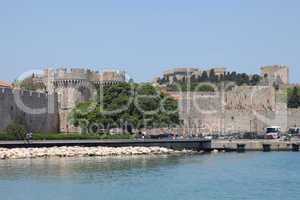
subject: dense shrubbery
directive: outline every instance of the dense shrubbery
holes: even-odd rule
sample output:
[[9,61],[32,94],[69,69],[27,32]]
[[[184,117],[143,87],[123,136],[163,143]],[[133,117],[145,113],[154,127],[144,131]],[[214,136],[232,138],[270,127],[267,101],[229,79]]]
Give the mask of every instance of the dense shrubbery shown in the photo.
[[25,140],[23,139],[19,139],[13,134],[4,133],[0,133],[0,140],[4,141],[13,140]]
[[215,87],[208,83],[200,83],[202,84],[196,83],[191,83],[191,85],[189,86],[186,84],[180,83],[176,83],[178,84],[171,84],[167,86],[167,90],[170,91],[182,91],[182,92],[186,91],[209,92],[215,92]]
[[[35,140],[75,140],[96,139],[130,139],[134,138],[134,135],[130,134],[110,134],[106,133],[98,134],[87,134],[73,133],[69,134],[61,133],[33,133],[32,135],[32,139]],[[25,140],[26,138],[27,129],[22,120],[18,119],[7,126],[4,133],[0,133],[0,140]]]
[[194,87],[193,91],[202,92],[215,92],[215,88],[214,87],[210,85],[204,85],[206,84],[202,85],[199,85],[198,87],[198,85]]
[[292,88],[294,89],[288,89],[288,108],[299,108],[300,106],[300,88],[296,87]]
[[[79,126],[86,132],[99,132],[100,128],[106,132],[108,132],[113,128],[121,128],[125,132],[131,132],[132,127],[137,129],[146,127],[166,127],[171,124],[176,125],[180,123],[178,109],[178,104],[176,100],[163,93],[158,89],[149,84],[137,84],[121,83],[123,84],[113,85],[104,89],[103,98],[99,96],[98,100],[81,103],[74,109],[70,118],[75,126]],[[92,128],[90,127],[94,124],[98,125],[98,127]]]
[[8,125],[5,131],[5,132],[11,136],[8,137],[16,138],[14,139],[20,140],[25,138],[26,134],[26,127],[20,123],[16,122],[12,122],[12,123]]

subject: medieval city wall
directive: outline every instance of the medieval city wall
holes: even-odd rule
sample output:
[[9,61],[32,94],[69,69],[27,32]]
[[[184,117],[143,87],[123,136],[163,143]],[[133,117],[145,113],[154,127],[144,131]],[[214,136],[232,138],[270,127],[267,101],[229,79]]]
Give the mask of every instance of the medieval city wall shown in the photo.
[[98,87],[120,83],[126,81],[125,71],[112,70],[94,71],[87,69],[72,68],[74,69],[59,68],[61,69],[45,69],[44,74],[40,75],[39,80],[45,84],[48,92],[52,94],[57,94],[58,98],[57,102],[58,104],[59,126],[59,131],[65,133],[72,133],[81,131],[79,127],[75,127],[70,121],[70,114],[72,110],[78,103],[83,102],[89,100],[95,94]]
[[277,125],[281,126],[283,130],[287,130],[293,124],[300,124],[300,110],[288,110],[283,96],[281,91],[277,91],[271,86],[242,86],[238,87],[235,87],[228,91],[216,93],[191,92],[185,93],[171,93],[172,96],[176,97],[179,101],[180,113],[180,117],[184,122],[184,126],[187,132],[194,134],[222,134],[245,132],[255,132],[259,133],[264,131],[267,126]]
[[296,109],[288,109],[288,126],[291,127],[300,127],[300,108]]
[[4,88],[0,88],[0,131],[4,131],[7,126],[14,121],[22,121],[27,127],[28,131],[37,132],[58,132],[59,121],[56,95],[48,95],[44,93],[14,90]]

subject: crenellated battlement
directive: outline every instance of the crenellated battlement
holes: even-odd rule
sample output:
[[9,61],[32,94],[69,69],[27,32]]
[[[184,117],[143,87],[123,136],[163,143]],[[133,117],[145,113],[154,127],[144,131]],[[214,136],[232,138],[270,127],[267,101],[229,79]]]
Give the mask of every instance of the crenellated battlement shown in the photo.
[[[125,72],[121,71],[113,70],[106,70],[101,72],[88,69],[80,68],[73,68],[69,69],[65,68],[60,68],[58,69],[48,69],[44,70],[44,74],[40,77],[45,80],[43,81],[51,80],[55,82],[57,81],[60,82],[65,81],[65,82],[69,81],[73,81],[78,80],[76,81],[84,80],[97,83],[104,82],[114,83],[121,82],[125,82],[126,78],[125,77]],[[75,83],[77,82],[73,82],[71,83]]]
[[[44,77],[52,78],[54,81],[59,80],[84,80],[84,79],[88,80],[90,72],[88,70],[84,69],[72,69],[61,68],[53,70],[51,69],[47,69],[44,74]],[[51,77],[48,77],[49,76]]]
[[0,88],[0,95],[4,96],[6,95],[10,95],[17,94],[21,96],[22,97],[31,97],[42,98],[46,98],[48,97],[48,93],[35,92],[33,91],[19,90],[7,88]]

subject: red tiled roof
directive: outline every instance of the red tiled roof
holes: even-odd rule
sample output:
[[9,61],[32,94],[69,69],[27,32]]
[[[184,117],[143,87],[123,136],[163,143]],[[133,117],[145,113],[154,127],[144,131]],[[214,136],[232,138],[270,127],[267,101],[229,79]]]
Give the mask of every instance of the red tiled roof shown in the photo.
[[11,88],[12,86],[10,83],[3,81],[0,80],[0,87],[4,88],[2,87],[7,88]]

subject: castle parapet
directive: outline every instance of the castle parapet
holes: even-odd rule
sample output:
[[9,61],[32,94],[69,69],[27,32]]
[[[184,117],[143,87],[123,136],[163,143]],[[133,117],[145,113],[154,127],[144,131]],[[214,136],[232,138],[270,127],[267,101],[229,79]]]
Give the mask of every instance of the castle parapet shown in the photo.
[[265,66],[261,67],[261,76],[268,80],[269,84],[277,83],[278,84],[289,84],[289,67],[284,65],[272,65],[270,66]]
[[43,76],[45,81],[51,80],[51,81],[59,83],[80,83],[86,81],[98,84],[107,83],[114,83],[125,82],[126,80],[125,76],[125,72],[121,71],[115,71],[113,70],[100,72],[87,69],[73,68],[71,69],[61,68],[56,70],[48,69],[44,70],[44,74]]
[[121,71],[116,71],[110,70],[112,71],[105,71],[102,73],[96,75],[92,81],[96,84],[98,85],[99,84],[108,85],[120,83],[125,82],[126,80],[125,72]]
[[0,88],[0,95],[10,95],[19,94],[21,96],[33,97],[40,98],[44,98],[48,97],[48,93],[39,92],[31,91],[16,89],[4,88]]
[[53,76],[54,74],[54,81],[59,80],[84,80],[84,79],[88,80],[89,77],[88,76],[89,74],[87,70],[83,69],[71,69],[69,70],[67,69],[62,68],[60,69],[55,70]]

